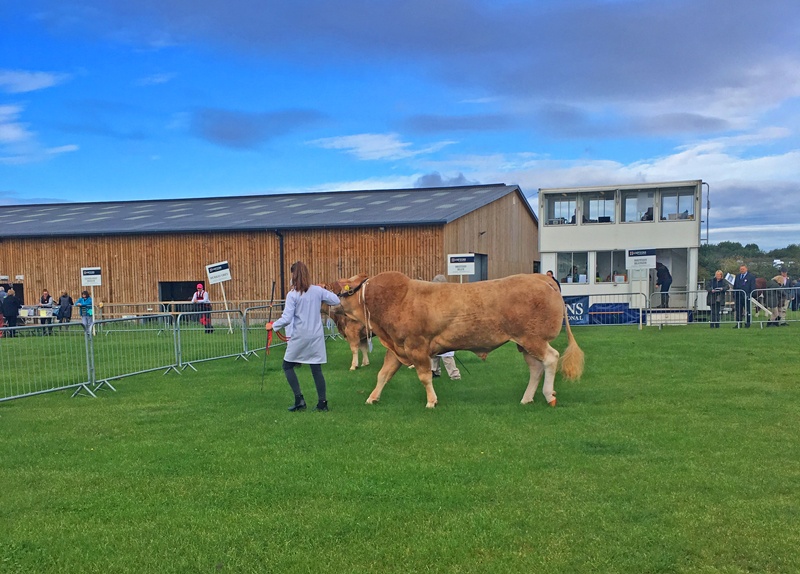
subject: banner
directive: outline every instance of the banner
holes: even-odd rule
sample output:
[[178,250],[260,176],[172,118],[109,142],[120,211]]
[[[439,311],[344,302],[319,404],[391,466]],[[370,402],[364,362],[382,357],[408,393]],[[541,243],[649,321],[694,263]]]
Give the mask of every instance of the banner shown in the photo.
[[589,296],[564,296],[563,298],[567,309],[570,325],[589,325]]

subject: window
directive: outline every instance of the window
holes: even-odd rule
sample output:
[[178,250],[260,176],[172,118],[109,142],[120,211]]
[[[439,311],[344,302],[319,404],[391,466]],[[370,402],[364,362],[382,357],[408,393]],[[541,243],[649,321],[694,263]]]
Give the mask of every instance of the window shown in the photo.
[[605,191],[596,193],[582,195],[583,215],[582,222],[587,223],[613,223],[615,220],[615,191]]
[[587,267],[588,257],[587,252],[566,252],[557,254],[557,277],[561,283],[588,283]]
[[625,251],[620,250],[618,251],[600,251],[596,253],[596,282],[601,283],[627,283],[628,280],[626,268]]
[[621,201],[621,221],[628,222],[653,221],[654,199],[654,191],[647,191],[634,190],[622,192]]
[[546,225],[574,224],[576,214],[577,198],[577,194],[553,194],[546,197],[546,201],[545,205],[546,211]]
[[690,220],[694,219],[694,190],[663,190],[661,193],[661,220]]

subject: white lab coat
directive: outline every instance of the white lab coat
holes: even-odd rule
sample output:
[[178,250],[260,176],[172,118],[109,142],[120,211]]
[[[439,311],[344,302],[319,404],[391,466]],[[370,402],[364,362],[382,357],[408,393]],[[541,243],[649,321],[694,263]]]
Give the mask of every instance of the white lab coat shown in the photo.
[[307,364],[323,364],[327,362],[327,358],[321,314],[321,306],[323,302],[333,306],[340,304],[340,300],[334,293],[316,285],[312,285],[307,292],[302,294],[293,289],[288,295],[283,313],[280,318],[273,323],[273,329],[279,329],[291,325],[291,337],[287,344],[284,360],[291,362]]

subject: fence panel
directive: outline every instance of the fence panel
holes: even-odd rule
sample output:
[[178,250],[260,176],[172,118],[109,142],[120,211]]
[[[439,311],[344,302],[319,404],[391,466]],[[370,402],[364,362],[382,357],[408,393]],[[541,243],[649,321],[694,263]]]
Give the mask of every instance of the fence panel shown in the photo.
[[108,381],[142,373],[158,370],[167,372],[171,369],[177,370],[177,356],[174,318],[168,314],[161,314],[122,319],[110,319],[95,321],[92,340],[94,374],[98,389],[104,386],[114,389]]
[[798,310],[798,289],[793,287],[758,289],[753,291],[752,298],[754,299],[752,320],[759,323],[761,327],[784,326],[792,322],[800,321],[800,310]]
[[[736,308],[739,301],[745,302],[745,292],[738,290],[729,289],[723,294],[724,299],[716,305],[708,305],[708,291],[704,290],[682,291],[675,291],[676,298],[672,297],[674,291],[670,291],[670,303],[668,307],[662,307],[662,293],[657,291],[650,294],[650,308],[647,319],[647,325],[661,327],[671,325],[700,325],[712,327],[721,326],[738,326]],[[673,300],[687,302],[686,306],[672,305]],[[742,313],[742,324],[746,321],[747,306]],[[751,313],[756,309],[755,304],[750,304]]]
[[[271,305],[261,305],[245,308],[243,314],[244,320],[245,354],[257,354],[257,351],[265,349],[267,339],[267,335],[264,327],[267,322],[276,320],[282,314],[285,303],[284,301],[279,301]],[[274,336],[271,347],[285,345],[281,340]]]
[[0,402],[44,393],[74,388],[77,392],[84,391],[93,394],[90,388],[92,377],[88,337],[82,324],[78,323],[62,323],[0,328]]
[[176,330],[177,367],[184,370],[187,366],[194,368],[193,363],[229,357],[240,357],[246,359],[246,354],[243,323],[243,313],[237,309],[228,311],[218,310],[183,313],[177,315]]

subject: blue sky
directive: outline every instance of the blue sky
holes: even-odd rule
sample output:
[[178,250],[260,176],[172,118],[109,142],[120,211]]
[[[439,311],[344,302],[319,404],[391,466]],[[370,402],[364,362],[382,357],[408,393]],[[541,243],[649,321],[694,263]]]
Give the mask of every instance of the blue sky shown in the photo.
[[537,188],[703,179],[711,188],[710,241],[755,242],[765,250],[800,242],[800,4],[795,0],[740,1],[548,0],[330,1],[210,0],[11,0],[0,11],[0,204],[194,197],[503,182],[520,186],[536,208]]

